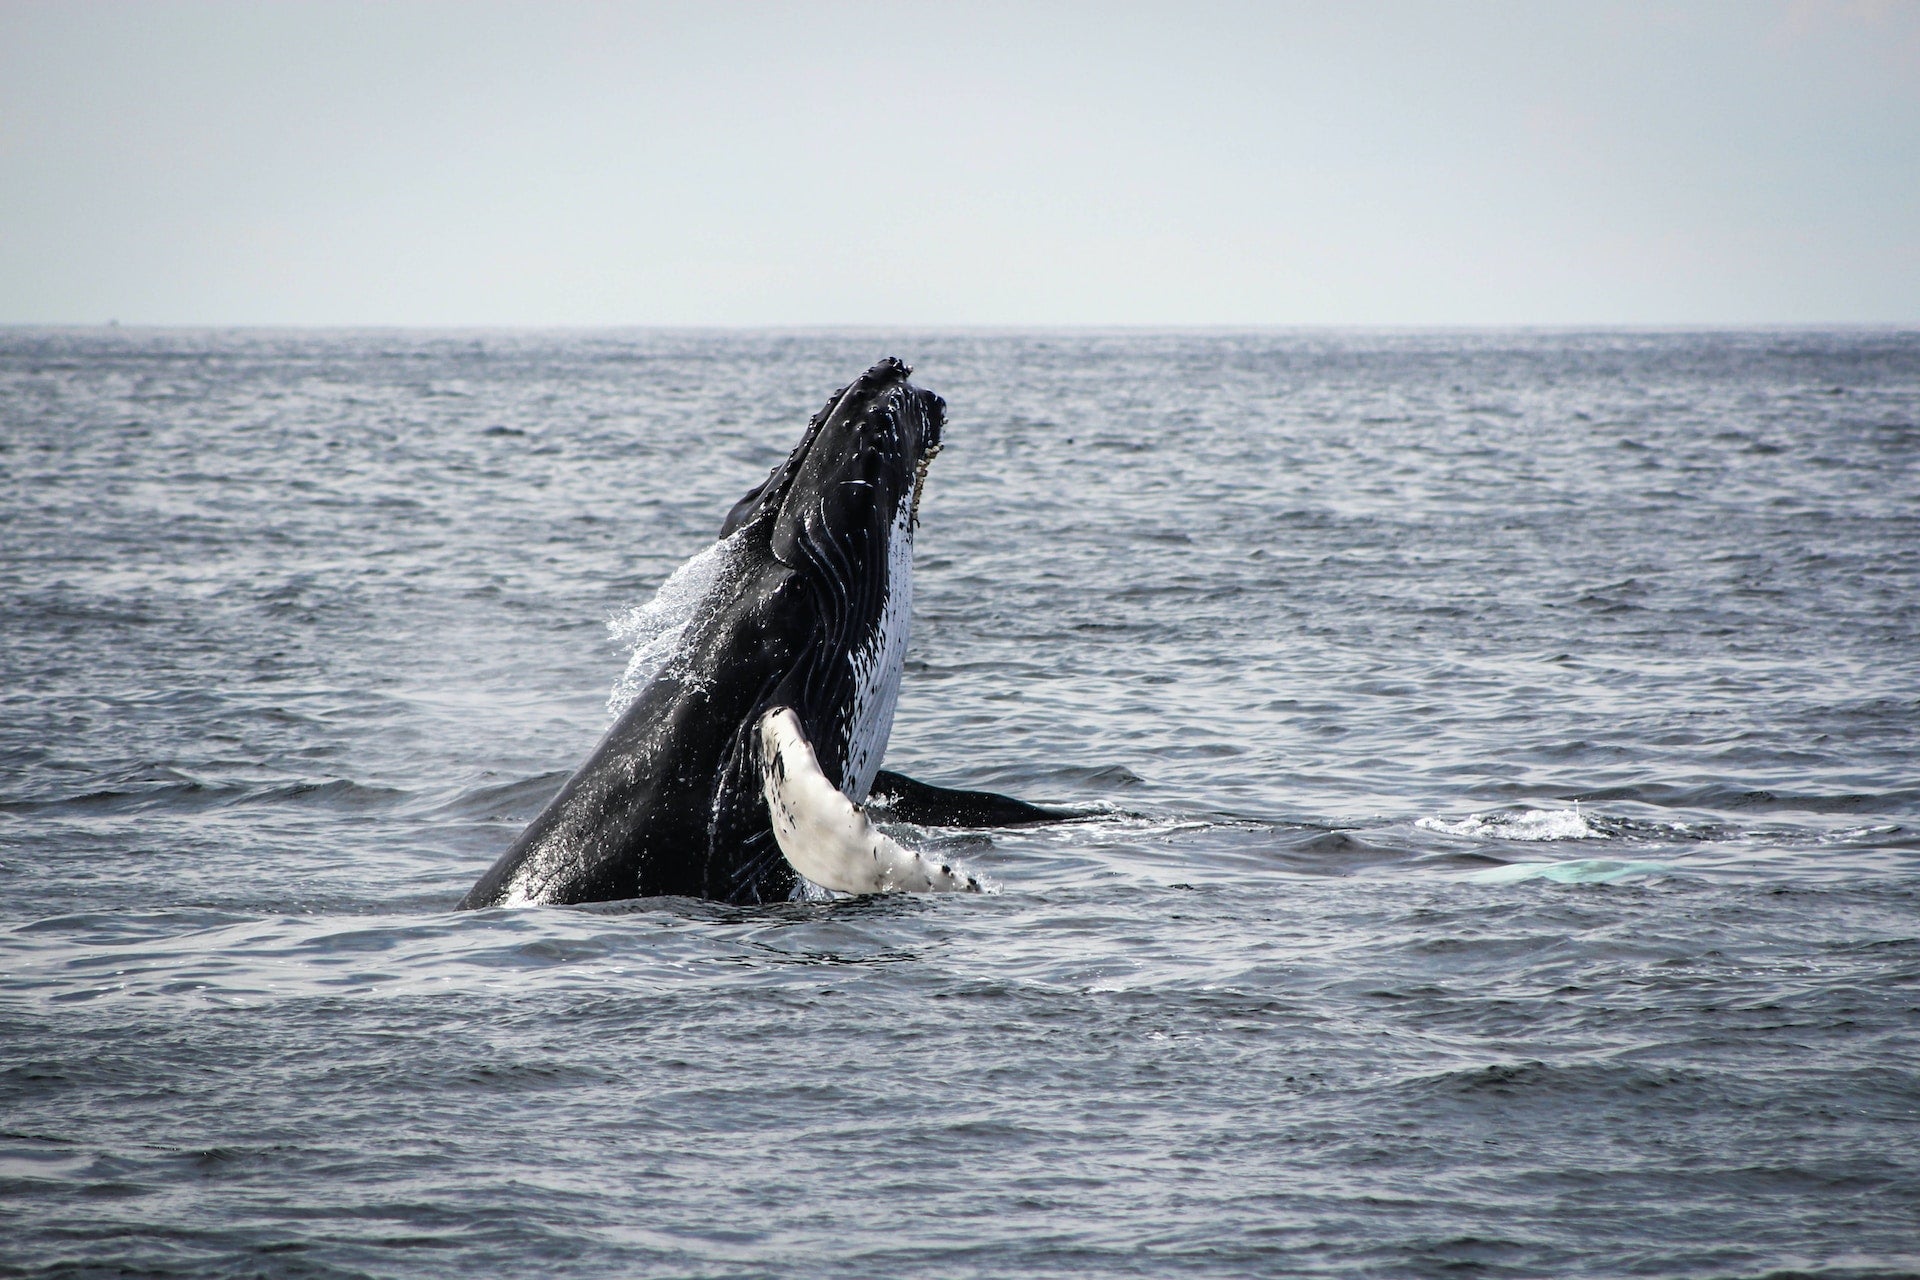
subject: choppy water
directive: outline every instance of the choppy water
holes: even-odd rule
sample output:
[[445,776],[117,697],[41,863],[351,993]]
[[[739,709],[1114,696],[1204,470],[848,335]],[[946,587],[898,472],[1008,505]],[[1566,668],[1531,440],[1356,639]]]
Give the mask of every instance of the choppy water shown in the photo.
[[[307,334],[0,331],[0,1274],[80,1276],[1892,1275],[1920,1267],[1920,334]],[[456,915],[449,908],[589,749],[626,659],[605,628],[700,547],[831,390],[885,352],[908,358],[953,415],[922,511],[915,635],[889,764],[930,780],[1103,807],[1097,821],[1015,833],[896,832],[988,876],[998,894],[732,909],[687,900]]]

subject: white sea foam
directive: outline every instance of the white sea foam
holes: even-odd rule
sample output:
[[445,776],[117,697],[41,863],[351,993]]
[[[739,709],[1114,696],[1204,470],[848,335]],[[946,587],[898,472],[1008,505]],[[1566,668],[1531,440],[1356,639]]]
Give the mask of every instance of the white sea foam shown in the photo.
[[681,565],[659,588],[652,599],[608,620],[609,633],[633,652],[627,667],[614,685],[608,699],[609,715],[618,717],[679,651],[688,623],[704,611],[713,596],[731,583],[739,564],[737,536],[719,540]]
[[1572,809],[1556,810],[1528,810],[1522,813],[1494,814],[1473,814],[1461,821],[1451,823],[1435,818],[1422,818],[1415,823],[1420,828],[1445,834],[1470,838],[1524,841],[1551,841],[1581,839],[1605,839],[1605,834],[1591,826],[1576,806]]

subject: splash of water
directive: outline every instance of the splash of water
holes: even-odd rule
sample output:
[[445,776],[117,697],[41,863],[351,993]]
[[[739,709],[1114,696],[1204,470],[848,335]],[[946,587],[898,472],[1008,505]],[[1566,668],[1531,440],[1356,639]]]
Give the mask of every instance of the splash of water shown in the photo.
[[1590,825],[1577,808],[1558,810],[1531,809],[1521,813],[1495,814],[1473,814],[1460,822],[1449,823],[1436,818],[1422,818],[1415,824],[1423,829],[1461,837],[1523,841],[1548,841],[1606,838],[1606,834]]
[[608,714],[617,718],[679,653],[688,623],[704,612],[712,598],[734,580],[739,566],[739,533],[717,541],[685,562],[662,584],[651,599],[609,619],[607,626],[614,638],[632,652],[628,665],[609,693]]

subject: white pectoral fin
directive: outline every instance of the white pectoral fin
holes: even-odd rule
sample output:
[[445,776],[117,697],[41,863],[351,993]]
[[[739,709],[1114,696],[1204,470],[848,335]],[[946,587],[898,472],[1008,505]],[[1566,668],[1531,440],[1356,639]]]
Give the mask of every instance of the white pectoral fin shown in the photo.
[[980,891],[978,881],[946,865],[934,863],[903,847],[872,826],[864,812],[828,781],[795,712],[783,706],[764,713],[758,726],[762,754],[763,786],[777,843],[791,866],[810,882],[828,889],[855,894],[891,892]]

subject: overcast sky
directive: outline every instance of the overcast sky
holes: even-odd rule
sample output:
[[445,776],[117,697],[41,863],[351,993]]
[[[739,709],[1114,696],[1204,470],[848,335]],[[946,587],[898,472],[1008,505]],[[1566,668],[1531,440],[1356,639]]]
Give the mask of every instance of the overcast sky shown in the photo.
[[1920,2],[1585,3],[634,5],[22,3],[0,0],[0,322],[513,325],[1019,325],[1920,323]]

